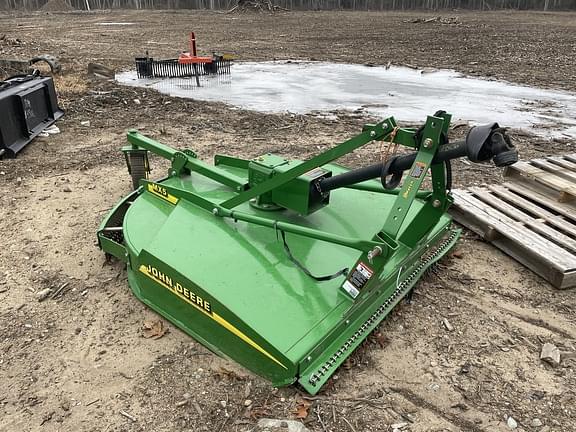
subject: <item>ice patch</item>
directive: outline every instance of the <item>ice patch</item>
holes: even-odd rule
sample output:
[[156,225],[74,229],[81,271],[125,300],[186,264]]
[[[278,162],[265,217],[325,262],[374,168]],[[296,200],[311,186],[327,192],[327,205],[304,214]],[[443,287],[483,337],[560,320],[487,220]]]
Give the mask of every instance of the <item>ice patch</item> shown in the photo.
[[101,23],[96,23],[96,25],[105,26],[121,26],[134,25],[134,23],[130,22],[99,22]]
[[224,102],[241,108],[264,112],[280,112],[307,113],[317,111],[356,110],[379,117],[395,116],[396,120],[421,123],[429,114],[441,109],[453,113],[455,121],[465,121],[474,124],[496,122],[503,126],[527,129],[542,136],[555,137],[576,137],[576,94],[562,91],[547,90],[510,84],[506,82],[466,77],[456,72],[447,70],[424,71],[401,67],[370,67],[362,65],[314,62],[237,62],[232,65],[231,75],[201,77],[201,88],[196,87],[194,79],[137,79],[135,72],[119,73],[116,78],[121,83],[133,86],[150,87],[167,94],[200,100]]

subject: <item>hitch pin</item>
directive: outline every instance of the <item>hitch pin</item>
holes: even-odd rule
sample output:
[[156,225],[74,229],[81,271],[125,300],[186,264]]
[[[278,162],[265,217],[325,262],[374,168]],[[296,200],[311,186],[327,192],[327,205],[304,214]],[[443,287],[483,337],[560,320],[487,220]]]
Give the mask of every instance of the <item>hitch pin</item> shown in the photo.
[[370,264],[372,264],[374,258],[382,254],[382,250],[380,246],[375,246],[372,250],[368,252],[367,257]]

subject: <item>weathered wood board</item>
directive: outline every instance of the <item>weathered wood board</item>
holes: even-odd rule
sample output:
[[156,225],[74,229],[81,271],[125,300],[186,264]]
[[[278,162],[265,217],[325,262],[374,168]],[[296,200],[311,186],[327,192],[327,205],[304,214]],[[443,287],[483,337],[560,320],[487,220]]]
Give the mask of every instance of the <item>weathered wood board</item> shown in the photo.
[[572,154],[558,157],[551,157],[543,159],[536,159],[528,161],[520,161],[504,170],[504,176],[516,180],[519,184],[531,185],[533,189],[551,195],[561,202],[572,202],[576,201],[576,154]]
[[450,211],[455,220],[478,234],[547,280],[556,287],[562,289],[576,286],[576,154],[517,163],[507,168],[506,175],[511,182],[480,188],[472,188],[452,191],[455,201]]

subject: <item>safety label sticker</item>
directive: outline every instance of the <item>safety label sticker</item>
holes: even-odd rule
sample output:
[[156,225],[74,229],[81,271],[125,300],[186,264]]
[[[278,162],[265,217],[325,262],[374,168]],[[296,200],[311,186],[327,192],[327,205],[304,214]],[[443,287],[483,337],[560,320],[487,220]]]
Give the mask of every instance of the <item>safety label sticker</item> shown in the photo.
[[426,164],[421,162],[416,162],[412,171],[410,174],[410,176],[414,178],[418,178],[422,175],[425,170],[426,166]]
[[373,270],[365,264],[363,262],[359,262],[355,269],[344,283],[342,287],[352,298],[356,298],[359,294],[361,289],[365,286],[373,274]]

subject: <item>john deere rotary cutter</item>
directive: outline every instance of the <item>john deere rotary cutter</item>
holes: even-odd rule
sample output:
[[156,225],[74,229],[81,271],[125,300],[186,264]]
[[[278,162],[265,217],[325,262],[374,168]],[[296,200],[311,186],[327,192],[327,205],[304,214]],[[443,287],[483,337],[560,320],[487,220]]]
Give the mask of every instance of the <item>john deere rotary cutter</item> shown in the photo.
[[[450,159],[466,157],[475,162],[493,160],[499,167],[516,162],[517,154],[504,131],[495,124],[471,128],[465,141],[449,143],[447,137],[451,115],[439,111],[419,129],[398,128],[392,116],[377,124],[364,126],[362,133],[306,161],[288,160],[269,154],[249,160],[217,155],[213,166],[200,161],[192,150],[177,151],[131,130],[128,134],[129,145],[123,149],[130,171],[138,187],[112,210],[98,231],[99,245],[109,255],[127,263],[129,285],[139,299],[216,353],[227,356],[280,387],[298,381],[309,393],[316,393],[341,364],[394,307],[411,290],[424,271],[454,246],[460,231],[453,229],[446,211],[450,205]],[[373,141],[393,142],[413,150],[409,155],[389,157],[385,162],[351,171],[332,162]],[[149,151],[172,161],[168,176],[158,181],[147,180]],[[431,191],[420,189],[427,174],[431,173]],[[408,173],[399,189],[403,171]]]

